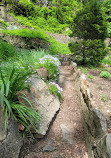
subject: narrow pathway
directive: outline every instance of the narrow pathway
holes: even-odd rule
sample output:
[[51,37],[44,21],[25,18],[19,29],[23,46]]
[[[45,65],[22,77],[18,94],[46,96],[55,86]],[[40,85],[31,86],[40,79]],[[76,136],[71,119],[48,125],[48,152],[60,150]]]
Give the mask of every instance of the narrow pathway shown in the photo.
[[63,89],[63,101],[61,105],[61,108],[54,121],[46,137],[42,139],[36,141],[35,143],[31,144],[30,141],[24,146],[24,151],[21,157],[19,158],[24,158],[22,157],[29,158],[88,158],[87,156],[85,144],[84,140],[82,123],[80,113],[80,111],[78,107],[78,101],[77,96],[75,90],[73,76],[71,75],[71,71],[70,66],[61,66],[60,84],[62,85]]

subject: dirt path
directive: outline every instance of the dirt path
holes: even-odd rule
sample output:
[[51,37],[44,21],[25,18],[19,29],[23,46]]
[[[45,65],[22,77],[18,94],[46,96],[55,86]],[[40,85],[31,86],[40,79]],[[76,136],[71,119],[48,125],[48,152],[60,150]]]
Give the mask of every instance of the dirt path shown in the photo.
[[73,76],[71,75],[71,71],[69,66],[62,66],[61,69],[60,81],[62,86],[63,86],[63,101],[61,105],[61,108],[54,121],[47,135],[44,139],[37,140],[32,144],[31,145],[30,141],[25,144],[23,151],[20,158],[68,158],[87,158],[87,156],[85,144],[84,140],[82,123],[80,113],[78,106],[78,101],[77,96],[75,90]]

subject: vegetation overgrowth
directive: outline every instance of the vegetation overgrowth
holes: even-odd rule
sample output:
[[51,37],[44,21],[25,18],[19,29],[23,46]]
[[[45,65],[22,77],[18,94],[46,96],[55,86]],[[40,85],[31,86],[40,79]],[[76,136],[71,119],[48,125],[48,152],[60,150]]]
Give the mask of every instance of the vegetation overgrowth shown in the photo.
[[[81,60],[82,64],[85,65],[91,65],[98,66],[107,54],[108,52],[104,43],[104,41],[107,36],[107,25],[105,17],[105,13],[103,10],[103,6],[101,2],[101,0],[97,1],[98,0],[91,0],[89,1],[84,3],[84,7],[79,10],[73,20],[71,28],[72,32],[71,36],[76,36],[80,39],[79,40],[78,42],[71,42],[69,45],[71,51],[72,51],[75,57],[77,54],[77,60]],[[78,56],[79,54],[79,58]]]
[[[36,3],[30,2],[27,0],[13,1],[9,1],[7,0],[7,3],[10,3],[12,10],[11,8],[11,12],[15,14],[17,16],[16,18],[22,23],[24,23],[25,22],[27,26],[30,25],[30,26],[39,27],[48,31],[61,33],[66,29],[64,28],[69,27],[70,22],[71,22],[74,15],[73,13],[80,8],[82,4],[78,2],[75,0],[66,1],[62,0],[60,2],[56,0],[49,1],[48,0],[46,5],[42,0],[39,4],[38,0]],[[21,18],[22,17],[24,18]]]
[[32,103],[28,100],[26,96],[18,96],[20,97],[26,101],[27,101],[30,106],[31,107],[27,107],[25,104],[25,103],[20,102],[17,97],[17,92],[25,88],[26,88],[25,80],[26,81],[31,76],[32,72],[31,73],[29,72],[23,74],[23,73],[19,71],[19,72],[16,71],[14,67],[11,71],[10,75],[6,78],[6,76],[4,76],[4,74],[0,68],[0,72],[2,84],[0,85],[1,91],[1,95],[0,93],[1,99],[1,107],[3,108],[5,120],[5,129],[9,128],[8,127],[8,123],[11,118],[15,119],[18,122],[24,125],[25,128],[29,131],[31,136],[33,136],[30,130],[29,125],[31,125],[36,129],[34,130],[38,131],[37,123],[39,123],[41,117],[37,110],[38,109],[34,109]]
[[50,54],[54,55],[61,54],[69,54],[71,53],[69,48],[67,44],[64,44],[57,41],[48,35],[42,30],[22,29],[18,29],[20,30],[5,30],[1,31],[5,34],[3,35],[7,34],[16,36],[25,37],[30,39],[31,38],[37,38],[42,39],[50,43],[49,49],[48,49],[50,53]]
[[[7,130],[9,118],[14,118],[17,122],[21,123],[30,134],[32,136],[33,136],[30,129],[30,123],[38,133],[38,129],[39,130],[37,125],[40,121],[41,117],[38,110],[33,108],[33,104],[28,100],[26,96],[22,95],[19,95],[19,99],[20,97],[25,100],[25,103],[19,101],[18,97],[18,92],[24,89],[28,89],[28,80],[32,74],[37,74],[36,70],[37,68],[46,67],[49,74],[48,82],[49,82],[53,81],[57,83],[58,82],[59,72],[59,65],[60,63],[58,59],[50,56],[47,58],[46,54],[48,54],[48,52],[41,50],[35,51],[37,50],[20,50],[9,44],[1,39],[0,54],[1,63],[0,68],[0,72],[1,76],[0,79],[1,99],[1,105],[4,111],[5,119],[5,127]],[[56,95],[61,101],[61,95],[57,88],[56,89],[50,90],[52,94]],[[26,101],[30,107],[25,106]],[[46,57],[47,61],[45,59]]]
[[[26,0],[6,0],[6,2],[10,4],[10,12],[18,22],[28,27],[30,29],[9,30],[4,30],[1,32],[5,35],[18,36],[28,39],[34,38],[42,39],[50,44],[47,51],[39,49],[37,50],[21,50],[16,48],[12,45],[0,39],[0,72],[1,76],[0,80],[1,98],[1,105],[4,111],[6,119],[6,128],[8,123],[8,119],[12,116],[21,123],[31,132],[29,128],[29,124],[32,124],[36,130],[38,130],[36,126],[41,117],[38,112],[37,109],[35,110],[29,100],[27,100],[26,96],[21,96],[30,104],[30,108],[18,101],[17,92],[27,87],[28,79],[31,75],[36,73],[36,69],[43,67],[47,69],[48,73],[47,84],[49,88],[50,92],[58,97],[60,101],[62,100],[61,89],[57,85],[59,78],[59,66],[60,64],[55,57],[60,54],[70,54],[72,50],[77,61],[82,61],[82,64],[85,64],[90,67],[93,66],[97,66],[101,63],[111,65],[111,56],[110,52],[107,56],[107,50],[104,43],[104,39],[107,37],[111,37],[111,0],[103,1],[92,0],[88,1],[70,0],[59,0],[46,1],[49,3],[45,5],[43,1],[31,0],[30,1]],[[80,41],[68,45],[60,43],[46,34],[45,31],[49,31],[59,33],[63,33],[68,34],[72,31],[72,36],[77,36]],[[7,23],[0,21],[0,24],[6,29]],[[108,73],[104,72],[102,76],[108,76]],[[89,78],[92,79],[95,77],[90,74]],[[68,31],[64,31],[67,27],[70,28]],[[87,73],[88,69],[87,67],[84,71]],[[53,57],[49,55],[54,55]]]

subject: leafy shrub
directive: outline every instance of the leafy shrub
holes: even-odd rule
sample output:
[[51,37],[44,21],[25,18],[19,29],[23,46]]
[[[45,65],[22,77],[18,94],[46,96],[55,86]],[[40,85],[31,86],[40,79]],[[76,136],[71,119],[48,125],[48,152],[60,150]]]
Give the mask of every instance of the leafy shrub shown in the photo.
[[40,14],[45,20],[47,20],[49,15],[51,14],[51,10],[47,7],[41,7]]
[[55,57],[50,56],[52,55],[48,55],[44,56],[44,57],[40,59],[39,66],[40,67],[45,67],[47,69],[48,73],[48,75],[49,81],[53,81],[58,82],[59,80],[59,67],[60,63],[58,59]]
[[103,71],[100,73],[100,77],[107,78],[109,78],[111,75],[108,71]]
[[89,39],[93,40],[98,39],[104,40],[107,36],[107,26],[105,16],[104,10],[103,9],[101,0],[90,0],[85,2],[83,6],[80,10],[78,10],[76,15],[73,20],[71,27],[72,32],[72,36],[75,36],[80,38],[81,39],[87,40]]
[[62,88],[58,87],[60,86],[58,85],[54,82],[49,82],[47,85],[50,92],[52,94],[58,97],[60,102],[62,101],[62,93],[61,95],[62,91]]
[[20,123],[24,125],[25,127],[30,133],[31,135],[31,132],[29,128],[30,123],[35,129],[37,132],[37,129],[36,124],[40,121],[40,117],[39,113],[35,110],[30,102],[26,97],[27,96],[19,96],[26,101],[27,101],[30,106],[31,107],[28,107],[24,104],[18,101],[17,96],[17,92],[25,88],[25,81],[30,77],[31,73],[27,73],[25,74],[21,73],[17,73],[14,68],[13,68],[10,74],[10,77],[9,75],[7,80],[3,75],[2,70],[1,72],[0,70],[2,83],[1,88],[1,106],[3,109],[5,117],[5,128],[9,127],[8,126],[8,121],[11,117],[18,121]]
[[34,14],[35,7],[33,3],[32,3],[27,0],[21,0],[19,1],[15,1],[14,5],[12,5],[13,11],[16,15],[18,15],[29,16]]
[[108,52],[105,48],[105,45],[103,41],[99,40],[91,40],[83,41],[84,40],[77,42],[74,43],[74,42],[69,43],[69,47],[71,51],[73,54],[74,57],[75,55],[76,60],[80,62],[84,65],[85,64],[89,65],[98,66],[100,62],[101,62]]
[[1,39],[0,40],[0,60],[6,60],[10,57],[13,57],[15,55],[16,51],[15,47],[12,45],[6,42]]
[[[73,20],[71,27],[72,32],[71,36],[75,36],[79,38],[80,40],[79,42],[74,43],[70,43],[69,46],[72,51],[75,55],[79,55],[78,56],[82,62],[83,65],[88,64],[95,65],[93,66],[98,66],[107,53],[106,49],[105,48],[104,41],[107,36],[107,26],[105,17],[105,13],[103,9],[102,3],[104,3],[100,0],[90,0],[88,1],[84,1],[83,6],[81,9],[76,12],[77,13]],[[81,41],[81,38],[82,39],[84,40]]]

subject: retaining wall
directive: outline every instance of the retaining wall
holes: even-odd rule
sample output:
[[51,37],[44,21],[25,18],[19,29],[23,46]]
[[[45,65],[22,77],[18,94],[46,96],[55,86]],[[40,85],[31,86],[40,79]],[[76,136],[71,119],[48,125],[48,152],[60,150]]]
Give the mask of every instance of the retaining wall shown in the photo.
[[88,82],[84,74],[81,73],[79,69],[77,69],[77,64],[72,62],[71,61],[71,65],[73,76],[74,76],[77,93],[79,100],[79,104],[83,121],[84,132],[86,144],[88,152],[88,157],[91,158],[111,158],[111,136],[110,132],[108,135],[107,130],[107,125],[106,120],[104,116],[100,111],[93,108],[93,103],[91,93],[90,91]]

